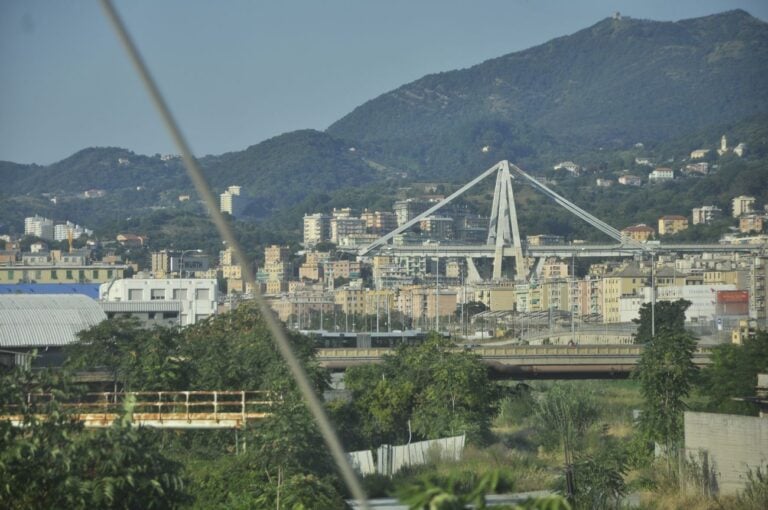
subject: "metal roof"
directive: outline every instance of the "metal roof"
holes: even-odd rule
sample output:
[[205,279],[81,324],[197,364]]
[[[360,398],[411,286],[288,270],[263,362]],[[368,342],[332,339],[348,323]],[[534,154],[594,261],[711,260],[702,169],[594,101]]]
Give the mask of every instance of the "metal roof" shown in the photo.
[[106,315],[97,302],[83,295],[38,295],[16,294],[14,295],[0,295],[0,347],[41,347],[66,345],[76,341],[78,332],[91,327],[106,319]]
[[166,312],[178,312],[181,308],[181,302],[176,300],[157,300],[153,301],[103,301],[98,303],[105,312],[128,313]]
[[100,284],[83,284],[75,283],[53,284],[33,284],[20,283],[16,284],[0,284],[0,294],[4,295],[7,294],[82,294],[94,299],[99,299],[99,288]]

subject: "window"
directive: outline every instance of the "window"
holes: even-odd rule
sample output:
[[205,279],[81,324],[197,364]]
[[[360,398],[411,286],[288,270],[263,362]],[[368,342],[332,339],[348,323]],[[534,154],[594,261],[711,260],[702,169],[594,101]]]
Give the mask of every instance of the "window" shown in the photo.
[[14,270],[7,270],[7,276],[8,280],[12,280],[14,277]]
[[112,271],[111,269],[107,271],[107,278],[110,279],[113,277],[113,269]]
[[92,278],[94,279],[98,279],[99,277],[99,271],[97,270],[92,270]]
[[66,270],[65,275],[66,279],[68,280],[72,280],[73,278],[73,274],[72,270]]
[[176,300],[186,300],[187,298],[187,290],[185,289],[173,289],[173,299]]
[[128,294],[128,300],[131,301],[140,301],[142,300],[143,292],[141,289],[129,289]]
[[35,273],[35,279],[38,280],[42,279],[42,270],[36,270]]
[[164,300],[165,298],[165,289],[151,289],[151,300]]
[[174,319],[178,317],[178,313],[176,312],[163,312],[162,316],[164,320],[165,319]]
[[210,293],[209,289],[205,288],[207,289],[197,289],[195,295],[195,299],[198,300],[209,300],[210,298]]
[[78,273],[78,280],[80,281],[84,281],[85,279],[85,271],[83,270],[79,270]]
[[58,277],[57,270],[51,270],[51,276],[50,276],[52,280],[54,280],[58,279]]

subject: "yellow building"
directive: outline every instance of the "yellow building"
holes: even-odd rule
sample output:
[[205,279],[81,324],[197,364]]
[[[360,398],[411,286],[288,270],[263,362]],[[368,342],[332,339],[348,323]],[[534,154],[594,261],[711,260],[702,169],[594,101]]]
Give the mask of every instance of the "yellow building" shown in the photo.
[[396,292],[392,289],[374,290],[370,289],[364,291],[363,297],[364,305],[364,313],[368,315],[374,315],[378,313],[386,313],[387,309],[391,311],[396,309]]
[[521,312],[538,312],[550,310],[569,310],[571,299],[571,286],[566,279],[557,278],[517,285],[515,288],[517,310]]
[[516,309],[517,295],[516,289],[512,287],[502,287],[490,289],[490,311],[494,312],[499,311],[511,311]]
[[681,286],[685,284],[686,274],[678,273],[673,269],[668,267],[657,268],[652,278],[650,267],[641,267],[636,263],[632,262],[609,274],[603,278],[602,307],[603,318],[605,323],[616,323],[621,322],[620,307],[620,298],[625,297],[642,295],[644,288],[652,285],[652,279],[656,287]]
[[344,314],[363,314],[365,311],[364,289],[360,288],[354,288],[347,286],[334,290],[334,300]]
[[764,216],[749,214],[751,215],[744,215],[739,218],[739,230],[741,233],[762,232],[763,228],[764,228],[765,218]]
[[397,307],[400,312],[416,321],[421,320],[434,320],[437,316],[446,317],[455,313],[457,306],[457,294],[455,290],[442,288],[438,290],[432,286],[427,286],[415,285],[401,288],[397,298]]
[[688,220],[686,217],[677,215],[666,215],[659,218],[658,223],[658,230],[660,235],[671,235],[684,230],[688,228]]
[[55,283],[105,283],[115,279],[121,279],[125,277],[125,273],[129,266],[125,265],[56,265],[52,264],[36,265],[17,265],[0,267],[0,284],[37,283],[57,284]]

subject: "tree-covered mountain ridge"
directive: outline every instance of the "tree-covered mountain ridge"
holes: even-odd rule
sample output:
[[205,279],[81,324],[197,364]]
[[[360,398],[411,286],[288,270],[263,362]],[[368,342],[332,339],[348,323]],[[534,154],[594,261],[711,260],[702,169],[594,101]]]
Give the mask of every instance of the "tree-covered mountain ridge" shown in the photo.
[[560,139],[589,144],[653,142],[680,135],[695,126],[723,123],[768,110],[768,24],[739,9],[720,14],[675,22],[663,22],[625,18],[609,18],[574,34],[554,39],[542,45],[489,60],[470,68],[428,75],[365,103],[332,125],[327,132],[343,138],[368,141],[392,140],[443,132],[448,125],[491,118],[532,125]]
[[[747,142],[751,156],[766,156],[764,130],[768,101],[768,24],[739,10],[674,23],[611,17],[583,30],[519,52],[498,57],[469,68],[429,75],[372,99],[332,125],[327,131],[301,130],[279,135],[239,151],[199,158],[207,177],[216,192],[237,184],[252,201],[251,216],[265,218],[278,211],[306,209],[313,196],[332,196],[340,190],[363,187],[386,194],[416,179],[462,183],[503,158],[538,174],[567,159],[608,161],[642,141],[648,153],[680,158],[703,145],[714,148],[721,133],[741,132],[737,141]],[[179,159],[138,155],[121,148],[88,148],[52,165],[44,166],[0,162],[0,176],[7,185],[0,192],[0,198],[29,194],[77,194],[89,189],[132,190],[122,202],[108,201],[111,211],[137,215],[135,207],[170,206],[177,194],[193,192]],[[14,204],[15,215],[32,214],[40,207],[36,201],[35,210],[23,211]],[[96,203],[86,209],[91,217],[98,214]]]

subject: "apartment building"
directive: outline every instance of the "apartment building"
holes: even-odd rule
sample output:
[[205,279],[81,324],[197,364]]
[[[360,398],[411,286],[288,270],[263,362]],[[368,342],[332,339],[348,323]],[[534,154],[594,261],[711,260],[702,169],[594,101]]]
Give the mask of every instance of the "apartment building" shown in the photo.
[[672,235],[687,229],[688,227],[688,220],[686,217],[677,215],[666,215],[659,218],[658,223],[658,231],[660,235]]
[[712,205],[692,209],[692,222],[694,225],[701,224],[708,224],[721,217],[722,211],[720,208]]
[[738,218],[743,215],[749,214],[754,212],[755,201],[756,201],[755,197],[748,196],[742,195],[732,199],[732,214],[734,218]]
[[321,213],[310,214],[303,216],[303,245],[309,249],[319,243],[330,240],[331,234],[331,216]]
[[656,236],[655,235],[655,230],[651,227],[645,224],[640,224],[628,227],[627,227],[621,231],[622,236],[635,241],[640,242],[645,242]]
[[192,279],[186,278],[164,279],[135,279],[121,279],[101,285],[99,291],[100,300],[109,302],[134,303],[139,307],[141,303],[145,303],[147,308],[151,313],[152,307],[151,303],[165,301],[174,301],[181,304],[181,314],[179,318],[179,325],[186,326],[194,324],[216,314],[218,293],[216,279]]

